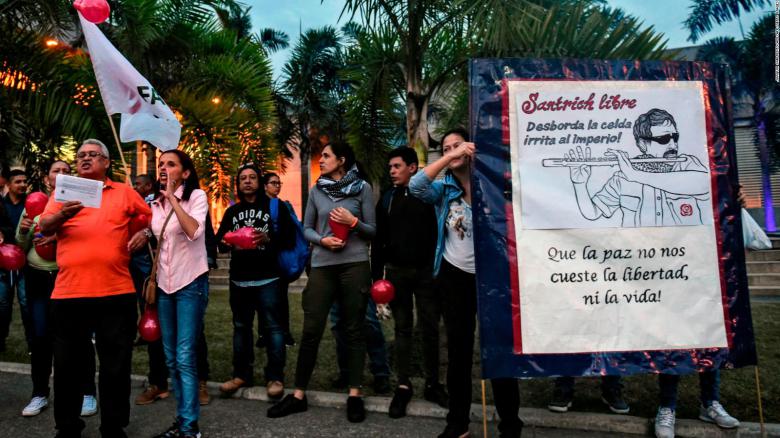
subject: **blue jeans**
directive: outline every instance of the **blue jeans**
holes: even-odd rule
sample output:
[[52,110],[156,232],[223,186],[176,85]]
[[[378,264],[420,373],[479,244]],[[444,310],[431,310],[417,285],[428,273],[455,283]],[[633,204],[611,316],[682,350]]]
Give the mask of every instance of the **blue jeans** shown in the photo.
[[[369,369],[374,377],[389,377],[390,371],[386,346],[381,324],[377,317],[377,310],[376,305],[370,297],[366,309],[366,349],[369,359]],[[336,341],[337,353],[337,359],[340,376],[346,376],[347,372],[347,342],[340,323],[341,318],[340,309],[338,302],[334,302],[330,310],[331,329]]]
[[9,333],[12,316],[13,300],[15,291],[19,302],[21,316],[28,348],[30,350],[32,343],[32,331],[30,325],[29,311],[27,303],[25,281],[21,271],[10,271],[0,270],[0,345],[4,345]]
[[[700,400],[704,407],[709,407],[715,401],[719,401],[720,370],[716,369],[707,371],[699,372]],[[680,375],[664,374],[659,374],[660,406],[675,410],[678,390],[678,384],[680,379]]]
[[267,357],[267,364],[264,370],[266,381],[284,381],[284,371],[286,360],[285,333],[282,323],[282,297],[279,287],[280,283],[278,280],[262,286],[252,287],[239,287],[231,282],[229,290],[230,296],[230,304],[233,316],[233,376],[240,378],[251,385],[253,380],[254,344],[253,336],[254,316],[256,311],[261,314],[264,321],[262,325]]
[[162,333],[163,347],[177,405],[177,419],[182,433],[198,433],[199,404],[198,395],[197,345],[208,300],[208,274],[203,274],[181,289],[169,295],[158,289],[158,311]]

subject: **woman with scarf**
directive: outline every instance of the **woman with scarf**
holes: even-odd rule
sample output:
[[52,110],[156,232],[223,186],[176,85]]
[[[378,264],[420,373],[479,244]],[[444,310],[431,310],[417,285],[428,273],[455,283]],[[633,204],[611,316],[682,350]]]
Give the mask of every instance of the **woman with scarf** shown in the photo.
[[[314,246],[311,258],[311,269],[302,299],[304,322],[295,376],[295,390],[267,412],[269,418],[282,417],[307,410],[306,390],[316,363],[317,353],[332,303],[337,300],[341,308],[348,348],[349,396],[347,402],[347,417],[350,422],[361,422],[366,418],[361,387],[366,350],[364,333],[366,305],[371,284],[368,247],[376,232],[374,201],[370,185],[360,177],[353,152],[348,145],[335,143],[324,146],[319,163],[321,175],[310,192],[304,218],[304,235]],[[341,232],[343,228],[347,230],[346,238]]]

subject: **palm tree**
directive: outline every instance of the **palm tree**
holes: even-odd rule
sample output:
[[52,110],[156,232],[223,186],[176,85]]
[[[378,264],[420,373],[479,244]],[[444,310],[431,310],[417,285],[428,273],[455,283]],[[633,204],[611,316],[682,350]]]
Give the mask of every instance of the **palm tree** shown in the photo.
[[742,29],[742,24],[739,20],[741,13],[751,11],[762,6],[768,6],[773,3],[769,0],[694,0],[689,8],[690,12],[684,24],[690,33],[688,40],[694,43],[696,43],[702,35],[710,31],[714,24],[720,24],[736,19],[738,20],[743,39],[745,39],[744,31]]
[[699,54],[699,58],[703,60],[729,64],[734,72],[733,80],[734,85],[733,92],[735,96],[746,95],[750,101],[756,132],[756,138],[762,170],[762,185],[765,219],[765,228],[769,231],[776,231],[772,196],[771,177],[772,157],[780,153],[780,145],[777,141],[776,123],[778,119],[776,113],[778,108],[775,103],[780,95],[780,87],[774,80],[774,59],[766,55],[774,50],[774,15],[770,13],[766,15],[753,25],[746,40],[738,42],[732,38],[715,38],[706,43]]
[[4,36],[0,41],[0,145],[0,161],[5,162],[21,158],[36,178],[46,162],[72,149],[68,139],[89,137],[107,132],[108,126],[105,114],[94,102],[95,88],[88,65],[82,62],[83,54],[67,45],[67,31],[75,26],[73,9],[68,2],[54,1],[29,2],[17,1],[0,2],[0,31]]
[[343,55],[341,49],[341,37],[334,27],[327,26],[322,28],[306,30],[292,50],[292,54],[283,68],[283,79],[279,92],[279,100],[285,114],[291,121],[286,131],[287,138],[282,139],[282,144],[287,144],[290,139],[296,139],[302,167],[301,171],[302,205],[306,205],[310,178],[310,161],[312,153],[318,152],[326,138],[338,137],[343,121],[339,96],[343,83],[339,80],[338,73],[343,66]]
[[[248,27],[246,9],[233,0],[122,0],[112,2],[113,11],[110,24],[101,25],[107,36],[166,99],[173,109],[182,116],[182,147],[192,153],[212,199],[226,202],[231,194],[232,180],[228,176],[239,162],[253,160],[266,169],[274,168],[277,147],[275,134],[276,116],[271,84],[271,69],[267,54],[270,48],[283,46],[284,34],[271,31],[264,41],[243,31]],[[0,74],[26,86],[0,87],[0,142],[14,145],[13,149],[2,147],[3,154],[19,154],[26,159],[56,155],[61,144],[90,136],[111,138],[110,132],[87,56],[80,50],[75,13],[69,1],[51,0],[36,2],[0,0],[0,30],[5,36],[0,43]],[[52,50],[44,48],[38,26],[45,28],[68,30],[73,48]],[[227,25],[221,20],[220,11],[228,11]],[[28,22],[16,18],[31,16]]]
[[466,62],[469,57],[482,56],[493,57],[510,56],[656,59],[664,57],[665,42],[663,36],[620,10],[605,8],[600,0],[525,0],[508,2],[503,0],[455,0],[451,1],[419,0],[347,0],[342,14],[361,15],[366,28],[371,29],[372,37],[361,39],[360,46],[364,53],[358,57],[364,69],[375,69],[366,75],[371,85],[372,78],[382,78],[383,86],[376,89],[378,95],[391,94],[405,104],[407,145],[414,146],[422,160],[426,157],[429,143],[429,117],[434,116],[440,120],[439,127],[445,129],[465,121],[467,113]]

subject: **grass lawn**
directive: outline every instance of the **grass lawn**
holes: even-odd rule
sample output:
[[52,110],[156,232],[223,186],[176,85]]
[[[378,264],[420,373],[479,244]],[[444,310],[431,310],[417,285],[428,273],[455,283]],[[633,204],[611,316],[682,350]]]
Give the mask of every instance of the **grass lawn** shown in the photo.
[[[780,323],[780,304],[753,304],[754,328],[759,357],[765,421],[780,422]],[[231,314],[226,291],[214,290],[211,295],[206,317],[206,330],[211,370],[210,380],[221,381],[231,378],[232,342]],[[758,421],[754,367],[724,371],[722,375],[721,400],[730,412],[742,421]],[[657,398],[657,380],[655,376],[640,375],[625,378],[625,398],[630,403],[632,415],[651,417],[655,414]],[[314,390],[331,390],[330,383],[337,373],[334,342],[332,336],[326,332],[320,346],[318,363],[309,387]],[[573,410],[605,412],[605,407],[600,402],[599,379],[579,379],[577,385]],[[523,406],[545,408],[552,389],[551,379],[521,380],[521,402]],[[698,379],[694,376],[686,376],[681,380],[678,407],[678,418],[695,418],[698,414]],[[18,311],[16,306],[7,350],[0,354],[0,361],[13,362],[29,362]],[[299,294],[290,294],[291,321],[294,336],[299,340],[302,324],[302,315]],[[145,347],[135,347],[133,359],[133,373],[142,375],[147,373],[147,356]],[[418,343],[413,370],[416,397],[421,396],[423,384],[420,347]],[[287,350],[287,387],[293,380],[298,349],[294,347]],[[256,382],[262,383],[262,365],[266,361],[264,352],[256,349]],[[474,387],[474,401],[479,402],[480,390],[478,356],[475,350]],[[384,329],[390,351],[393,338],[392,321],[384,321]],[[369,394],[372,379],[366,367],[365,383]],[[444,376],[446,353],[442,366],[442,376]]]

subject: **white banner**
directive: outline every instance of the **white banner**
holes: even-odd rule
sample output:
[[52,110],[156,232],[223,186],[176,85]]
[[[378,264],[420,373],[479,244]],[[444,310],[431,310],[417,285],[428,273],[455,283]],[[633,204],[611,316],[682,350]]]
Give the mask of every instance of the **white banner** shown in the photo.
[[88,21],[79,12],[79,16],[103,102],[109,114],[121,113],[120,139],[124,142],[140,140],[147,141],[163,151],[177,148],[181,131],[181,127],[174,114],[149,82],[122,55],[103,34],[96,25]]
[[711,191],[703,90],[700,82],[640,81],[509,81],[509,97],[513,206],[517,244],[520,313],[523,354],[547,354],[727,347]]

